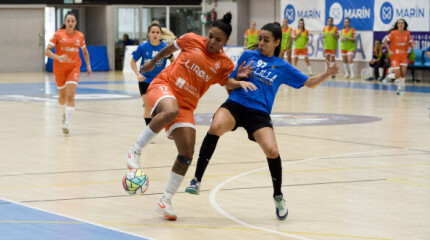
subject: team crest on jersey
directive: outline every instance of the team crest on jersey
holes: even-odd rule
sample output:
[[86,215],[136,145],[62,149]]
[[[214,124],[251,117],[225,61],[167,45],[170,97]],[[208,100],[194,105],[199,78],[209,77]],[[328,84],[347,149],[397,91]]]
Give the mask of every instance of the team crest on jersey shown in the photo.
[[202,51],[200,49],[196,47],[197,48],[194,48],[195,51],[200,52]]
[[220,64],[217,62],[215,65],[215,69],[218,70],[220,69]]

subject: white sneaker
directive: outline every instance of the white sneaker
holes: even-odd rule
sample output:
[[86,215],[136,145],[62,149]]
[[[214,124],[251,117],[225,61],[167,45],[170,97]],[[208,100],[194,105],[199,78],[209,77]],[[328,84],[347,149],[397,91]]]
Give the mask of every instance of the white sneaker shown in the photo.
[[159,213],[164,217],[170,220],[176,220],[177,216],[176,215],[173,211],[171,204],[171,201],[167,199],[163,196],[158,202],[155,208],[155,211]]
[[351,73],[350,77],[352,80],[355,76],[354,73]]
[[65,121],[62,127],[62,130],[64,134],[68,134],[70,129],[70,124],[69,123]]
[[127,166],[130,170],[133,169],[139,169],[140,167],[140,156],[141,154],[137,152],[133,149],[132,149],[126,154],[125,159],[126,157]]
[[275,204],[276,208],[276,214],[278,219],[280,220],[284,220],[286,219],[288,214],[288,210],[286,206],[286,202],[283,196],[281,195],[277,196],[275,196],[274,199]]
[[344,76],[345,79],[348,79],[349,78],[349,74],[347,72]]

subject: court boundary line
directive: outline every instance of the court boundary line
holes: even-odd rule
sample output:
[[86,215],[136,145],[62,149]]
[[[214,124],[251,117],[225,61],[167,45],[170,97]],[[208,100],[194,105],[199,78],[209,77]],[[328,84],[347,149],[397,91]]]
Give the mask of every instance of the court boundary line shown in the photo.
[[47,210],[21,203],[11,200],[1,197],[0,200],[1,200],[15,204],[25,207],[40,211],[59,216],[75,220],[79,222],[88,224],[102,228],[117,232],[123,233],[126,234],[144,239],[152,240],[156,240],[155,238],[151,238],[146,236],[137,235],[137,234],[109,227],[89,221],[74,217],[71,217],[67,215]]
[[[216,196],[223,186],[230,182],[231,182],[239,178],[247,175],[253,173],[263,170],[268,169],[268,166],[262,168],[256,169],[242,173],[227,179],[222,182],[214,187],[210,192],[209,198],[211,206],[219,213],[225,217],[243,226],[260,230],[271,233],[303,240],[314,240],[312,239],[306,238],[292,234],[284,233],[284,232],[262,227],[256,226],[248,223],[232,216],[219,206],[216,200]],[[351,153],[331,155],[332,156],[318,157],[310,158],[292,162],[282,163],[283,166],[312,161],[325,158],[330,158],[344,156],[373,153],[390,151],[407,150],[414,150],[422,148],[429,148],[427,147],[415,147],[411,148],[392,149],[369,151]]]

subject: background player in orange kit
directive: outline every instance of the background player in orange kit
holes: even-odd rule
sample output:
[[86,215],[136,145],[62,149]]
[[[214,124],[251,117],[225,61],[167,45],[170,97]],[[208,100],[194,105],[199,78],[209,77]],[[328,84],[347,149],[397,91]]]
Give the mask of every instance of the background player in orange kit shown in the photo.
[[[172,137],[175,142],[178,152],[163,196],[156,206],[155,210],[168,219],[175,220],[176,216],[171,207],[171,199],[176,192],[182,182],[193,157],[196,133],[193,113],[197,106],[199,100],[212,84],[226,85],[228,89],[235,89],[241,87],[245,89],[252,89],[251,83],[244,81],[238,81],[234,79],[229,79],[229,75],[234,69],[234,64],[224,52],[223,47],[227,42],[232,31],[231,22],[231,13],[226,13],[222,19],[213,22],[206,38],[192,33],[188,33],[179,38],[160,51],[156,56],[142,66],[141,72],[147,72],[152,70],[157,62],[180,49],[181,53],[173,63],[162,71],[151,83],[147,92],[147,102],[151,109],[152,120],[138,138],[137,142],[126,156],[127,165],[129,169],[140,168],[140,155],[143,148],[165,127],[168,136]],[[251,72],[250,67],[242,67],[238,70],[238,74],[247,77]]]
[[[398,85],[397,91],[397,95],[404,94],[406,71],[407,73],[408,57],[408,48],[413,49],[412,45],[412,41],[410,33],[407,29],[408,25],[404,19],[398,19],[384,42],[384,44],[389,51],[391,62],[391,68],[394,69],[395,74],[395,78],[399,80]],[[390,42],[390,46],[388,46],[388,41]]]
[[[68,134],[69,132],[71,120],[75,109],[75,94],[80,74],[81,60],[79,56],[79,47],[81,48],[87,65],[87,75],[90,76],[92,72],[90,63],[89,54],[85,44],[84,35],[75,29],[77,22],[76,18],[73,12],[68,12],[65,17],[63,26],[57,31],[49,42],[45,55],[50,58],[54,59],[53,70],[57,87],[59,92],[59,98],[58,100],[62,114],[62,120],[63,124],[62,129],[64,134]],[[52,52],[53,47],[55,47],[56,53]]]

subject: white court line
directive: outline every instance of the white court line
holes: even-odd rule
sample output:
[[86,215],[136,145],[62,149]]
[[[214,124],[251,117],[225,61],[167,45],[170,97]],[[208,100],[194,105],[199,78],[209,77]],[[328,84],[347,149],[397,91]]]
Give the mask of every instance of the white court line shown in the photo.
[[[243,176],[256,172],[269,168],[267,167],[263,167],[263,168],[252,170],[232,177],[227,179],[219,184],[213,189],[211,190],[209,198],[210,198],[210,202],[212,206],[216,211],[235,222],[247,227],[281,235],[284,236],[291,237],[296,239],[307,240],[311,240],[313,239],[306,238],[291,234],[279,231],[261,227],[249,224],[234,217],[222,209],[218,204],[216,200],[216,195],[221,188],[226,184],[231,182]],[[319,157],[300,160],[292,162],[288,162],[282,165],[291,165],[297,163],[302,163],[324,158],[347,156],[361,154],[376,153],[381,152],[401,150],[411,150],[425,148],[430,148],[428,147],[416,147],[414,148],[394,149],[386,150],[382,150],[362,152],[342,154],[323,157]]]
[[119,232],[133,236],[137,237],[144,238],[151,240],[156,240],[153,238],[147,237],[124,231],[101,225],[102,224],[99,224],[84,220],[78,218],[72,217],[62,214],[50,211],[35,207],[24,204],[7,199],[3,198],[0,198],[0,200],[2,200],[15,204],[22,206],[40,211],[45,212],[56,215],[71,219],[81,222],[96,226],[106,229],[113,230],[111,231]]

